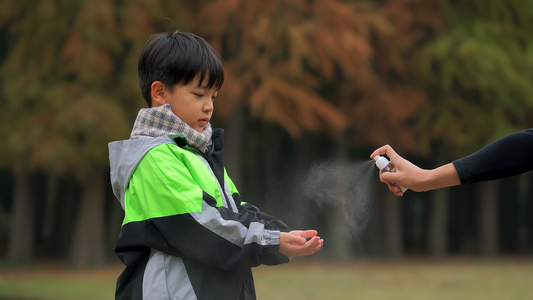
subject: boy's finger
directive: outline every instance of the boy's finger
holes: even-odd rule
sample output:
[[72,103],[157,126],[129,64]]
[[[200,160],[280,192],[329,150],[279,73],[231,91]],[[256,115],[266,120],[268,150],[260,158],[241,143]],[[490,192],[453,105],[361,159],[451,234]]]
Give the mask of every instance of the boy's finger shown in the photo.
[[298,235],[304,238],[311,238],[317,235],[318,234],[316,230],[307,230],[303,231],[300,231]]
[[312,252],[313,253],[315,253],[322,248],[323,244],[323,240],[322,239],[318,239],[316,245],[313,247]]

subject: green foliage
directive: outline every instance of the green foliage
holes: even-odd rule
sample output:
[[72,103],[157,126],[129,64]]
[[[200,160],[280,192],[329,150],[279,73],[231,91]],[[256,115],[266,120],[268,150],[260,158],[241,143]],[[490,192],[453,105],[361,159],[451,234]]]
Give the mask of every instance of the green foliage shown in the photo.
[[442,140],[457,151],[453,155],[463,155],[476,149],[499,137],[533,125],[530,117],[533,112],[533,62],[532,50],[533,30],[533,5],[514,1],[447,1],[445,8],[445,15],[448,21],[446,32],[427,45],[420,54],[419,67],[422,86],[427,90],[433,103],[431,109],[418,117],[418,128],[424,149],[429,152],[432,141]]
[[6,137],[6,147],[0,148],[1,165],[8,165],[15,161],[23,162],[33,168],[63,173],[70,172],[83,177],[91,166],[104,167],[108,166],[107,143],[113,140],[127,138],[133,118],[143,102],[138,90],[136,66],[138,54],[147,36],[157,31],[156,27],[168,26],[169,20],[156,18],[166,9],[171,8],[175,11],[185,13],[175,1],[159,1],[161,5],[152,1],[137,1],[125,3],[114,1],[106,1],[96,5],[91,1],[73,1],[49,0],[45,1],[4,1],[0,21],[0,29],[6,32],[5,40],[6,56],[0,69],[1,105],[0,134]]

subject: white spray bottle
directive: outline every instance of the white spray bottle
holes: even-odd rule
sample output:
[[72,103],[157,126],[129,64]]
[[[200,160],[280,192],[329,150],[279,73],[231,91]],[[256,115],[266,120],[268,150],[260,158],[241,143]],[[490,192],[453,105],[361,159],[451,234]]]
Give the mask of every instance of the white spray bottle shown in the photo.
[[[378,168],[383,172],[395,172],[396,170],[394,165],[386,158],[380,155],[376,155],[374,158],[375,163]],[[399,187],[403,193],[408,189],[406,188],[394,183],[391,183]]]

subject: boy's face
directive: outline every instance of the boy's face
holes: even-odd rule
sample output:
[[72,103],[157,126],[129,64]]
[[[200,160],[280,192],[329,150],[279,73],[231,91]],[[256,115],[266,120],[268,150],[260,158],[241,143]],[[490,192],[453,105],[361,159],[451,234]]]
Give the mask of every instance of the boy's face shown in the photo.
[[204,83],[199,83],[199,75],[192,81],[186,85],[179,84],[171,88],[165,88],[164,102],[169,103],[174,114],[191,127],[197,131],[202,132],[210,120],[214,109],[213,102],[219,92],[214,89],[207,89],[205,85],[208,81],[208,77],[204,77]]

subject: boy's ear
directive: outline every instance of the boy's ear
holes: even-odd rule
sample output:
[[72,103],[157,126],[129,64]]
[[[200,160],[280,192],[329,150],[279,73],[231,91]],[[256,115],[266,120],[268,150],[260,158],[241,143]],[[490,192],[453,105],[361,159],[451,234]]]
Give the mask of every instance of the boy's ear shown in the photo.
[[165,86],[162,82],[158,81],[154,81],[151,86],[151,90],[152,106],[156,107],[162,105],[166,103],[165,94]]

